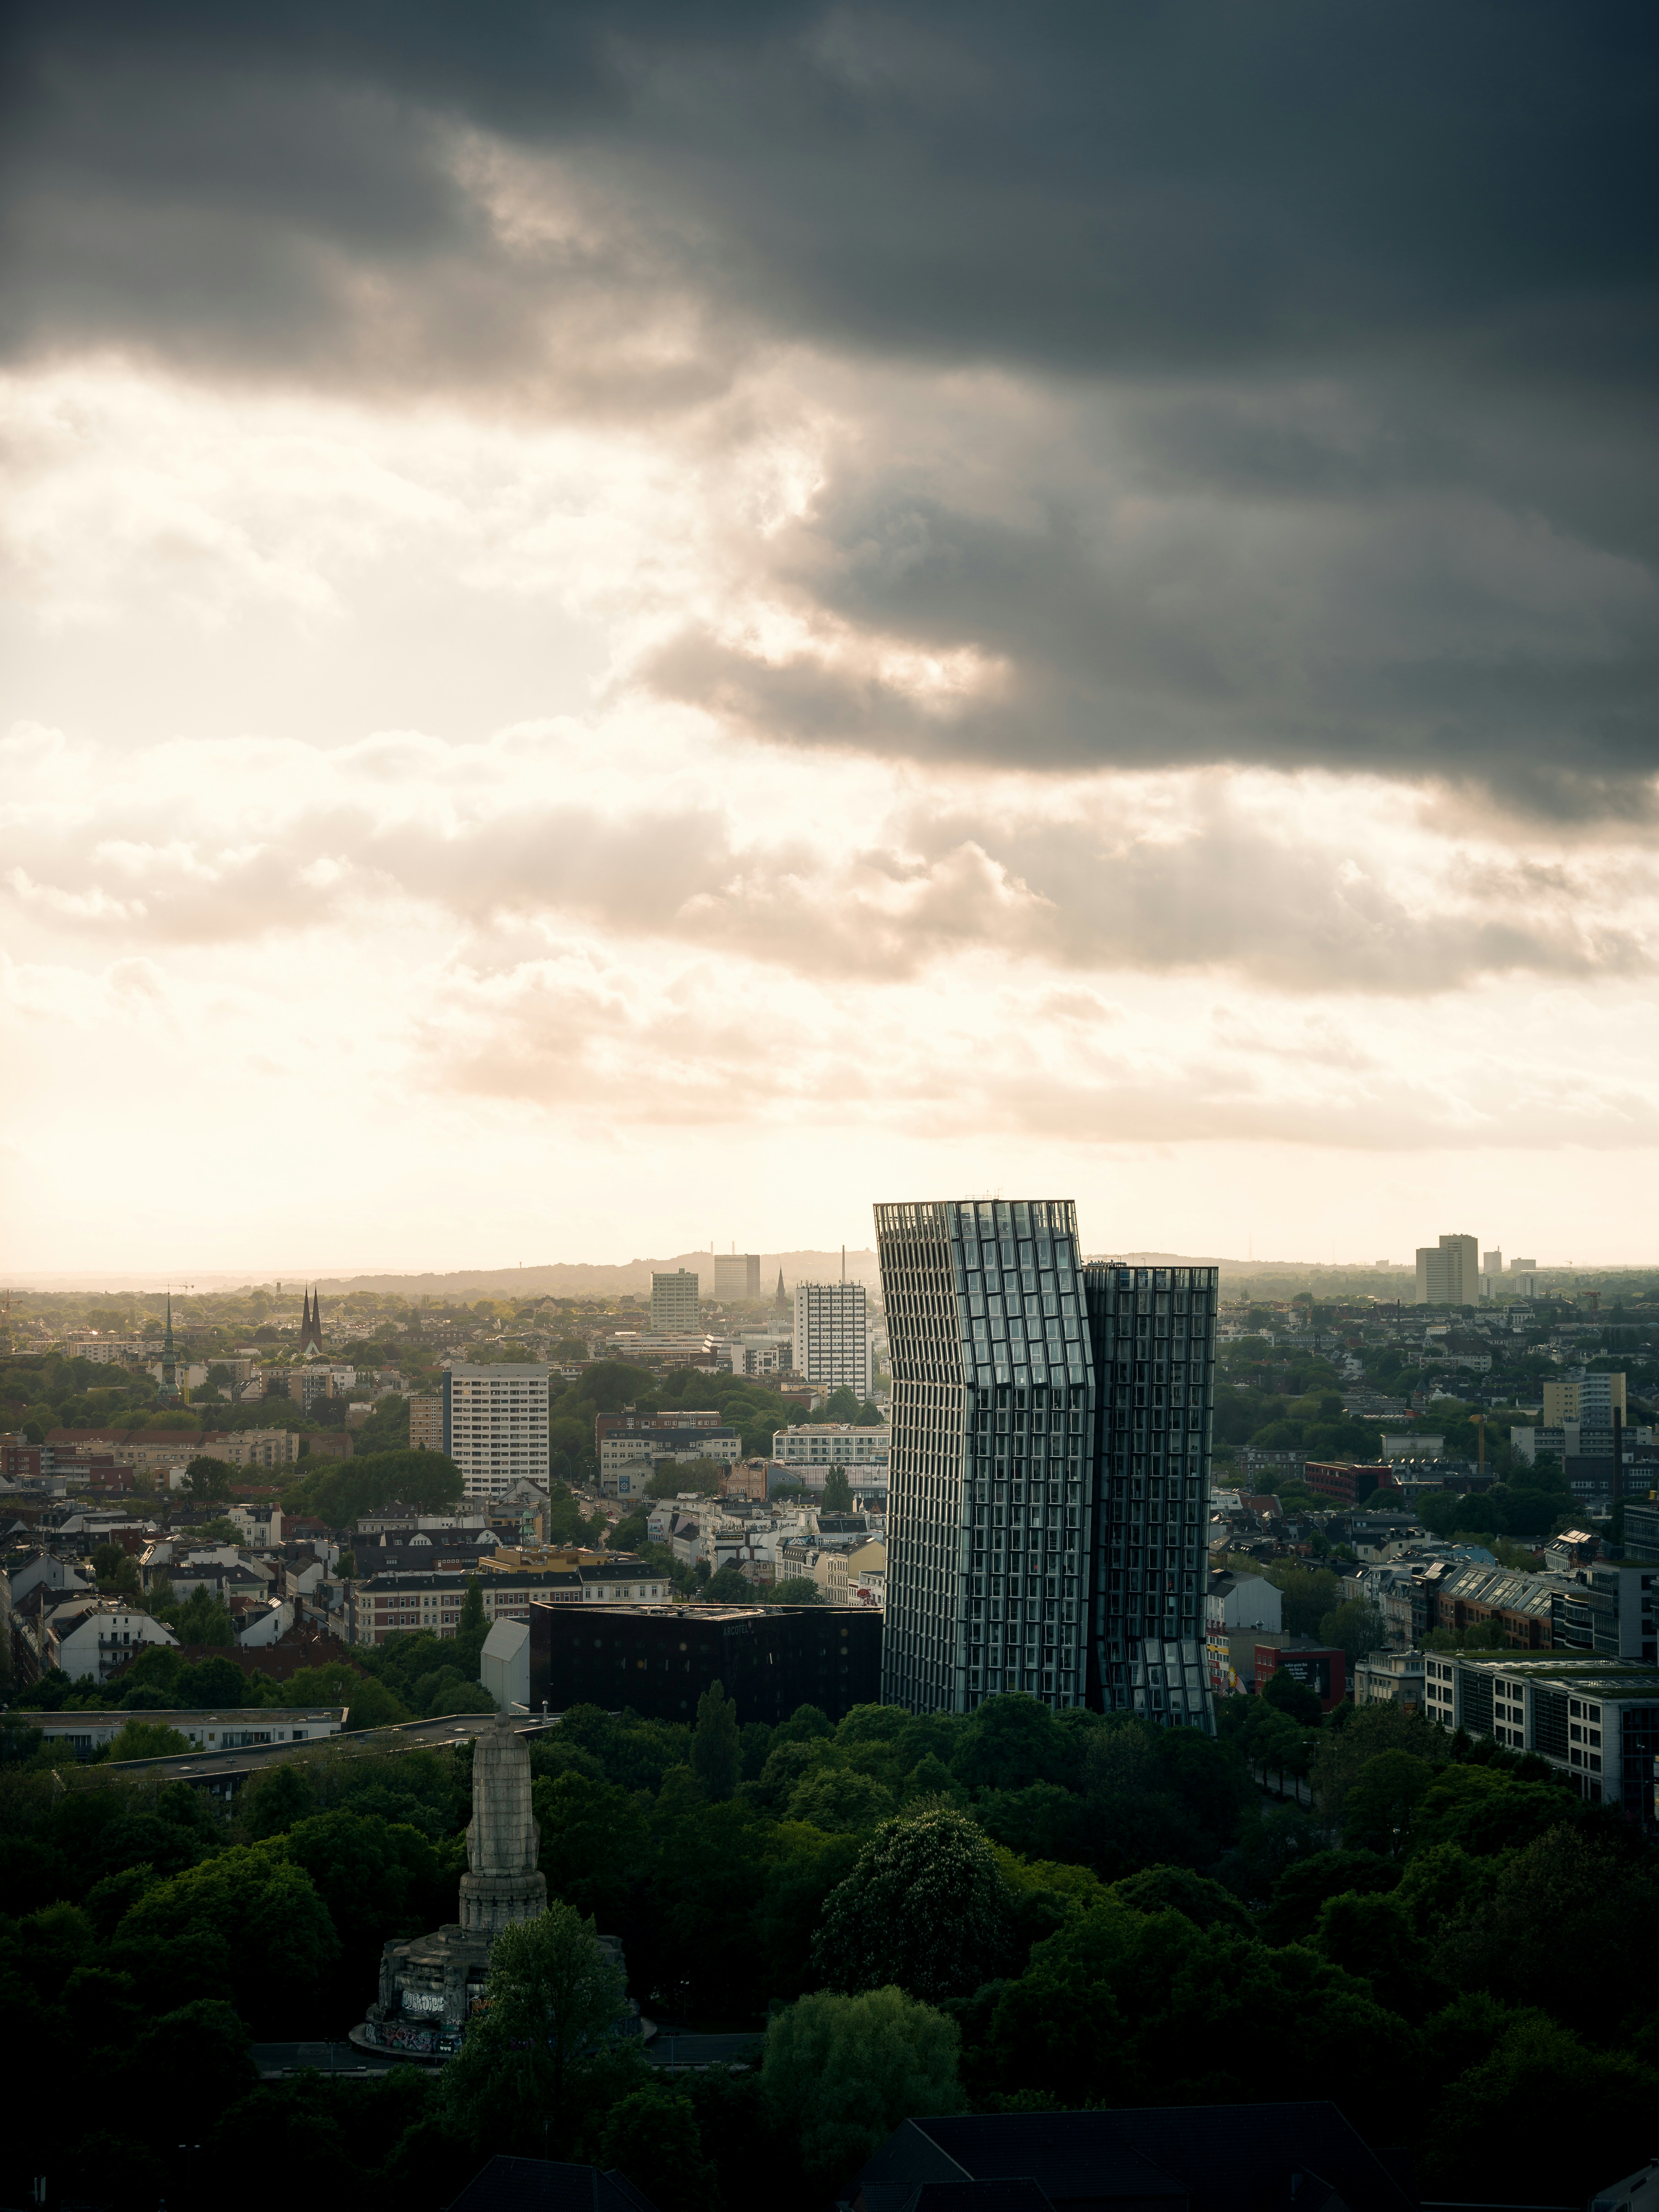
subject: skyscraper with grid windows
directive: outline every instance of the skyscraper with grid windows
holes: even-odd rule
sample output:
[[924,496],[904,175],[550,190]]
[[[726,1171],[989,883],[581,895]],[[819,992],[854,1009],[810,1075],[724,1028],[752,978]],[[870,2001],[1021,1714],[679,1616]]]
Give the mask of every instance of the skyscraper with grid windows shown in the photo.
[[893,1381],[884,1698],[915,1711],[966,1711],[1003,1690],[1024,1690],[1052,1706],[1131,1711],[1169,1724],[1213,1727],[1201,1644],[1217,1270],[1083,1261],[1071,1201],[959,1200],[878,1206],[877,1237]]

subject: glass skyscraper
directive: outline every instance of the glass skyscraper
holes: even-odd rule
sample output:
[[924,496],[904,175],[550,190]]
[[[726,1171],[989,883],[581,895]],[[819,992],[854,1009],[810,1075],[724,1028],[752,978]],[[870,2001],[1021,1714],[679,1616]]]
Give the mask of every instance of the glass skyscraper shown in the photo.
[[878,1206],[875,1221],[893,1382],[884,1698],[915,1711],[965,1711],[1002,1690],[1024,1690],[1053,1706],[1133,1711],[1163,1723],[1212,1728],[1202,1639],[1217,1271],[1083,1261],[1070,1200],[962,1200]]

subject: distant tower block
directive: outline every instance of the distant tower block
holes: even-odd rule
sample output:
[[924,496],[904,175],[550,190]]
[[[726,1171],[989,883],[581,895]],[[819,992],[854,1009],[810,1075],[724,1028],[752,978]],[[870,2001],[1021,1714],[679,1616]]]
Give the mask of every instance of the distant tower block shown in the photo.
[[468,1830],[468,1870],[460,1880],[460,1925],[465,1932],[493,1935],[504,1926],[539,1915],[546,1908],[546,1880],[538,1868],[539,1834],[532,1804],[532,1777],[527,1744],[514,1731],[509,1717],[503,1713],[476,1741],[473,1774],[473,1817]]
[[714,1297],[720,1302],[734,1301],[740,1302],[758,1301],[761,1296],[760,1256],[757,1254],[732,1254],[714,1256]]

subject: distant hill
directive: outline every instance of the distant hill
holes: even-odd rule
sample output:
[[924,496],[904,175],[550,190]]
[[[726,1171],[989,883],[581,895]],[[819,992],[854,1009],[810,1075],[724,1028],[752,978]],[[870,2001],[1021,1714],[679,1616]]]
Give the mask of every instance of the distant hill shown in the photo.
[[[561,1263],[414,1274],[367,1274],[320,1280],[319,1288],[325,1296],[361,1291],[408,1297],[464,1297],[531,1296],[576,1297],[650,1292],[652,1273],[684,1268],[699,1275],[702,1295],[713,1297],[715,1255],[702,1250],[658,1259],[635,1259],[625,1263]],[[781,1267],[788,1290],[799,1280],[822,1281],[839,1279],[843,1259],[839,1248],[833,1251],[799,1250],[760,1255],[761,1295],[768,1298],[775,1292]],[[848,1249],[844,1257],[847,1279],[877,1286],[879,1274],[874,1249]]]

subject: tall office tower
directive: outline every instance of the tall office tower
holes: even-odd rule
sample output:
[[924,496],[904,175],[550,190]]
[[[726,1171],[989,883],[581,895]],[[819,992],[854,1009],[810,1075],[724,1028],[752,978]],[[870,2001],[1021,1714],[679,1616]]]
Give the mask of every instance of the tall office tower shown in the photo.
[[653,1272],[652,1279],[651,1326],[653,1333],[696,1334],[700,1327],[699,1276],[681,1268],[672,1273]]
[[467,1498],[486,1498],[504,1494],[512,1481],[524,1476],[544,1484],[550,1474],[548,1366],[534,1363],[504,1363],[483,1365],[459,1364],[445,1369],[441,1382],[442,1449],[459,1468]]
[[1500,1276],[1504,1269],[1503,1254],[1500,1249],[1482,1253],[1480,1260],[1480,1271],[1483,1275]]
[[1474,1304],[1479,1297],[1479,1240],[1471,1235],[1442,1235],[1436,1248],[1417,1248],[1415,1303],[1421,1304]]
[[1054,1200],[937,1202],[877,1206],[877,1237],[893,1382],[884,1699],[917,1711],[965,1711],[1004,1690],[1024,1690],[1052,1706],[1132,1711],[1159,1723],[1213,1729],[1201,1642],[1217,1270],[1081,1263],[1073,1205]]
[[733,1254],[714,1256],[714,1296],[720,1301],[758,1301],[761,1296],[759,1255]]
[[866,1286],[860,1282],[839,1281],[828,1283],[797,1283],[795,1299],[795,1369],[808,1380],[831,1389],[845,1385],[863,1402],[868,1398],[870,1381],[869,1335]]

